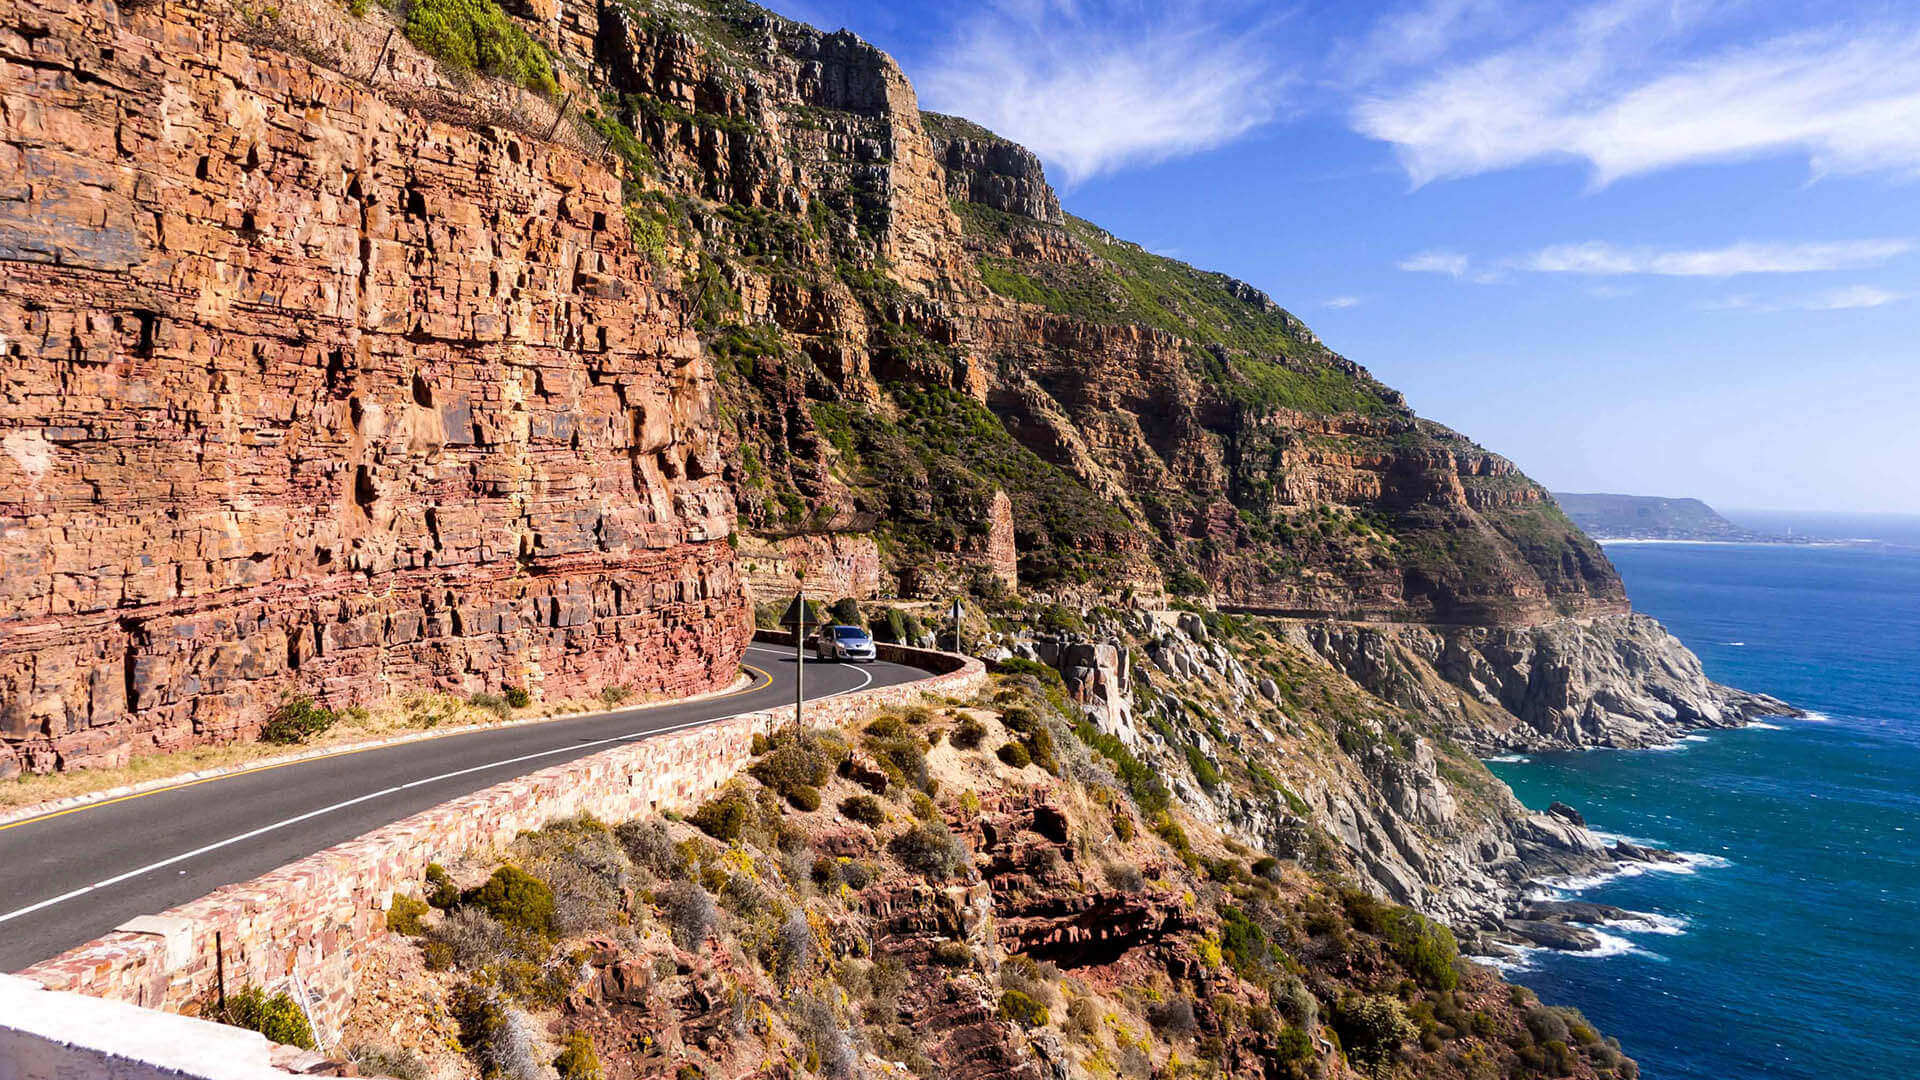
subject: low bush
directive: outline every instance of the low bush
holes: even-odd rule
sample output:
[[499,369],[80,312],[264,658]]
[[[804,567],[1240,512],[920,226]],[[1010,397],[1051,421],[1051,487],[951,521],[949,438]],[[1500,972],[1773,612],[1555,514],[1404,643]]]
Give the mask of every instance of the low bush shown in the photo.
[[1103,867],[1103,875],[1109,887],[1124,893],[1137,893],[1145,889],[1145,881],[1142,872],[1132,864],[1108,863]]
[[822,801],[821,793],[817,787],[802,785],[787,793],[787,800],[795,808],[804,812],[811,812],[819,809]]
[[931,957],[934,963],[944,967],[955,968],[971,966],[975,959],[972,949],[963,942],[955,940],[942,940],[933,947]]
[[879,800],[870,795],[854,795],[842,800],[839,805],[840,812],[849,819],[869,827],[877,827],[885,822],[886,816],[885,811]]
[[664,822],[657,819],[647,819],[623,823],[615,829],[615,835],[633,864],[662,877],[670,875],[675,865],[675,853],[670,831]]
[[456,909],[437,925],[428,930],[425,954],[429,967],[436,970],[453,968],[472,972],[502,962],[512,954],[506,929],[486,912],[474,907],[463,906]]
[[1026,747],[1016,742],[1007,742],[1002,745],[995,754],[1000,761],[1014,768],[1024,768],[1032,764],[1032,758]]
[[429,1080],[430,1068],[425,1060],[413,1051],[404,1048],[362,1044],[351,1047],[347,1056],[355,1063],[359,1076],[387,1077],[393,1080]]
[[925,791],[931,788],[931,778],[926,757],[928,744],[898,717],[886,717],[890,724],[877,723],[870,726],[861,743],[875,759],[891,781]]
[[527,708],[532,702],[531,692],[527,689],[519,686],[508,686],[503,688],[503,696],[509,706],[515,709]]
[[281,702],[260,730],[259,740],[267,743],[281,745],[299,744],[325,732],[339,721],[339,713],[317,705],[310,696],[298,695]]
[[999,1001],[999,1012],[1001,1016],[1027,1027],[1039,1027],[1047,1025],[1050,1019],[1048,1009],[1025,993],[1018,990],[1004,990]]
[[536,1056],[538,1041],[535,1024],[527,1014],[510,1004],[493,988],[469,982],[455,991],[449,1001],[449,1010],[459,1026],[461,1045],[479,1066],[482,1076],[499,1080],[541,1080],[546,1070]]
[[798,731],[787,729],[776,734],[770,741],[771,748],[749,768],[749,773],[767,787],[784,797],[790,797],[793,791],[802,787],[820,787],[831,779],[835,765],[846,751],[837,733],[816,730]]
[[510,718],[512,709],[505,697],[485,692],[477,692],[470,696],[469,704],[494,714],[497,718],[504,720]]
[[225,1024],[258,1032],[274,1042],[315,1050],[316,1042],[307,1018],[296,1002],[284,992],[269,996],[258,987],[248,986],[227,997],[224,1010],[216,1017]]
[[955,875],[969,863],[967,850],[942,822],[918,822],[889,842],[889,849],[909,870],[934,880],[944,880]]
[[402,893],[395,893],[387,911],[386,924],[389,931],[416,938],[425,932],[421,918],[430,908],[426,902]]
[[553,1064],[560,1080],[601,1080],[604,1076],[592,1037],[589,1033],[576,1029],[568,1035],[563,1048]]
[[718,911],[712,896],[699,884],[687,880],[670,884],[662,896],[662,906],[674,944],[684,950],[691,952],[703,944],[718,922]]
[[987,734],[988,729],[983,721],[971,715],[963,717],[953,729],[949,737],[954,747],[964,750],[972,750],[978,748]]
[[1156,1031],[1169,1038],[1189,1038],[1197,1031],[1198,1025],[1192,999],[1184,996],[1177,996],[1149,1005],[1146,1018]]
[[545,882],[513,865],[499,867],[468,899],[473,905],[486,912],[504,926],[521,929],[543,936],[552,936],[555,899],[552,889]]
[[460,891],[444,867],[437,863],[432,863],[426,868],[425,879],[429,889],[426,899],[429,905],[440,910],[451,910],[460,900]]
[[754,807],[742,788],[730,785],[713,798],[699,806],[687,821],[717,840],[730,843],[739,839],[753,815]]
[[632,689],[624,685],[613,685],[601,688],[597,696],[601,704],[610,708],[619,706],[628,700],[634,695]]
[[1344,997],[1334,1012],[1334,1026],[1351,1061],[1373,1076],[1379,1076],[1397,1053],[1401,1044],[1418,1034],[1400,1001],[1387,994]]

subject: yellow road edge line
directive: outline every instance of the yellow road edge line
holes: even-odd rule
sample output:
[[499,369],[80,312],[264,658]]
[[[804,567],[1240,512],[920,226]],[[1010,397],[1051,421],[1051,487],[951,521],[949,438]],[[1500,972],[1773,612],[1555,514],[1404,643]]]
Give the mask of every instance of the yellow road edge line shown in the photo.
[[[312,763],[404,744],[399,741],[375,743],[236,771],[95,801],[0,825],[0,832],[21,826],[43,822],[64,816],[158,794],[179,791],[209,783],[252,775],[287,767]],[[769,673],[755,666],[742,663],[740,667],[765,681],[703,699],[707,701],[716,701],[751,692],[770,684],[772,680]],[[510,728],[512,724],[502,724],[449,734],[473,734]],[[583,716],[552,717],[552,719],[577,719]],[[410,741],[417,742],[432,741],[429,737]],[[674,704],[670,702],[660,702],[655,707]]]

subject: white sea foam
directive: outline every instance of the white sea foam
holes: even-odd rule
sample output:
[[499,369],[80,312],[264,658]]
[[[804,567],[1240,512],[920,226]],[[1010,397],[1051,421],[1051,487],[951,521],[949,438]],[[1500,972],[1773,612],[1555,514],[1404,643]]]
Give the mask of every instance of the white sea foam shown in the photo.
[[1783,725],[1757,720],[1749,722],[1746,726],[1753,729],[1772,731],[1777,731],[1784,730]]
[[1511,754],[1507,755],[1497,756],[1483,759],[1488,762],[1499,763],[1529,763],[1532,759],[1526,755],[1520,754]]
[[1725,642],[1724,645],[1731,647],[1745,647],[1747,643],[1740,641],[1733,641],[1731,642]]
[[1834,719],[1831,715],[1816,711],[1808,711],[1803,714],[1801,718],[1809,722],[1824,723],[1833,723]]
[[1535,886],[1553,890],[1556,898],[1567,898],[1616,880],[1635,877],[1648,873],[1692,874],[1701,869],[1720,869],[1731,865],[1730,860],[1720,856],[1702,853],[1675,852],[1679,862],[1625,862],[1596,873],[1534,882]]

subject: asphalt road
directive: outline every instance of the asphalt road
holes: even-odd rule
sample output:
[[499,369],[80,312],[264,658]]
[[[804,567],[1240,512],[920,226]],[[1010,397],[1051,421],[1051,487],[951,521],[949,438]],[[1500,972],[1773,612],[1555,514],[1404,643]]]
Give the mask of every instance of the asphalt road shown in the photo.
[[[454,798],[621,743],[746,712],[792,704],[795,692],[792,650],[754,645],[745,660],[753,685],[723,696],[578,718],[498,728],[322,757],[111,800],[0,827],[0,971],[16,971],[103,935],[131,918],[166,910]],[[807,664],[806,681],[810,699],[925,677],[921,669],[877,661],[867,665]]]

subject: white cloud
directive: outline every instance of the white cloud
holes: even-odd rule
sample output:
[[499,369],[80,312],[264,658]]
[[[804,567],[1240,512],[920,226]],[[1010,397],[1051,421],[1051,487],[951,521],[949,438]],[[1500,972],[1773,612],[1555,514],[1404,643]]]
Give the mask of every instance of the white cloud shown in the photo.
[[1415,185],[1544,161],[1577,160],[1589,163],[1596,184],[1683,165],[1789,154],[1805,155],[1815,175],[1881,172],[1920,178],[1920,25],[1850,25],[1786,33],[1741,46],[1717,41],[1713,5],[1672,0],[1609,0],[1585,7],[1521,44],[1502,45],[1446,64],[1426,78],[1370,92],[1351,111],[1356,131],[1392,144]]
[[1430,251],[1403,258],[1396,266],[1403,271],[1435,273],[1443,274],[1456,278],[1465,277],[1469,267],[1469,258],[1462,254],[1440,251]]
[[1150,163],[1223,145],[1275,117],[1290,75],[1283,70],[1271,18],[1188,1],[1147,8],[1125,0],[1003,0],[982,5],[965,19],[933,68],[915,79],[929,108],[962,115],[1028,147],[1060,170],[1067,185],[1127,165]]
[[1342,295],[1330,298],[1324,301],[1324,306],[1333,309],[1347,309],[1357,306],[1362,302],[1360,298],[1352,295]]
[[1603,242],[1551,245],[1516,261],[1517,267],[1537,272],[1600,275],[1642,274],[1687,277],[1724,277],[1761,273],[1804,273],[1840,270],[1875,265],[1914,249],[1913,241],[1901,239],[1873,239],[1847,242],[1790,244],[1741,243],[1715,249],[1661,250],[1644,248],[1624,249]]
[[1894,291],[1871,285],[1854,285],[1776,301],[1762,301],[1749,294],[1738,294],[1701,304],[1701,311],[1750,311],[1768,313],[1787,311],[1838,311],[1876,308],[1910,299],[1913,293]]
[[1858,285],[1850,287],[1831,290],[1806,298],[1801,306],[1808,310],[1841,310],[1874,308],[1908,299],[1908,294],[1891,291],[1872,286]]

